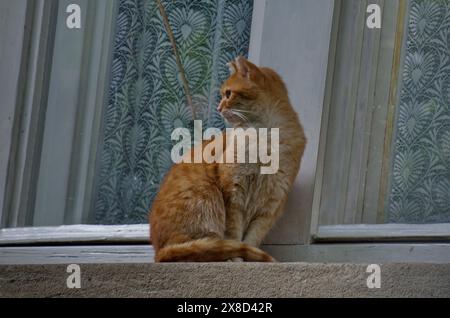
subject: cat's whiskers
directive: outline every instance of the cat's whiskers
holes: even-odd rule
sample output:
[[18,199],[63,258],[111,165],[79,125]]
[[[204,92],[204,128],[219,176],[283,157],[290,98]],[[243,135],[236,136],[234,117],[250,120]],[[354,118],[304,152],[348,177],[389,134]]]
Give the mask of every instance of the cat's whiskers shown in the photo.
[[252,111],[241,109],[236,109],[236,108],[232,110],[236,113],[238,113],[245,116],[247,119],[248,121],[248,115],[253,116],[254,114],[254,112]]
[[248,123],[250,122],[248,118],[243,114],[239,111],[237,110],[231,110],[231,113],[241,119],[245,122]]
[[242,113],[246,113],[253,114],[253,112],[251,111],[240,109],[236,109],[234,110]]

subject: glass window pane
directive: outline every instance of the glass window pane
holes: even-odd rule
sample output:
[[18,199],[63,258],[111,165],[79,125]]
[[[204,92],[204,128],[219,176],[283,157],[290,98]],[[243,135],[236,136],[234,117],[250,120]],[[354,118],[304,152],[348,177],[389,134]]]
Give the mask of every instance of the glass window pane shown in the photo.
[[229,75],[226,64],[238,55],[247,55],[248,51],[253,1],[235,0],[212,1],[208,0],[162,1],[174,36],[193,100],[194,110],[186,103],[186,95],[171,43],[161,17],[156,1],[121,0],[118,12],[109,100],[104,116],[104,133],[98,177],[98,184],[93,222],[100,224],[123,224],[146,223],[149,209],[163,177],[172,164],[170,154],[172,146],[171,133],[175,128],[184,127],[192,129],[194,119],[202,120],[204,129],[209,126],[220,128],[224,125],[216,111],[219,84]]
[[[17,38],[24,38],[18,45],[24,51],[16,54],[23,69],[23,83],[18,84],[23,104],[16,104],[17,115],[11,116],[11,121],[17,122],[17,136],[10,137],[15,143],[8,157],[11,162],[8,178],[6,203],[0,213],[2,227],[53,226],[79,224],[132,224],[147,223],[147,216],[162,179],[173,163],[170,154],[172,146],[171,135],[175,128],[184,127],[192,129],[194,119],[202,120],[204,129],[211,127],[224,128],[224,122],[216,111],[219,95],[218,89],[230,73],[226,64],[239,55],[248,56],[253,4],[251,0],[193,0],[181,1],[161,0],[187,80],[194,108],[188,105],[179,66],[156,0],[79,0],[77,7],[80,19],[80,28],[71,28],[66,22],[74,7],[71,0],[41,1],[29,6],[20,6],[22,27],[17,29]],[[26,37],[20,35],[20,29],[30,30]]]
[[396,134],[394,142],[390,195],[386,222],[392,223],[450,223],[450,53],[450,1],[429,1],[413,0],[411,4],[403,67],[401,75],[401,89],[396,121]]
[[368,27],[365,1],[349,0],[341,3],[335,31],[336,51],[334,57],[333,79],[330,88],[330,101],[325,123],[327,129],[324,141],[323,174],[318,181],[320,196],[318,201],[319,225],[340,225],[402,223],[411,224],[450,223],[450,10],[450,1],[429,1],[425,0],[401,1],[387,1],[382,5],[381,29],[372,29]]

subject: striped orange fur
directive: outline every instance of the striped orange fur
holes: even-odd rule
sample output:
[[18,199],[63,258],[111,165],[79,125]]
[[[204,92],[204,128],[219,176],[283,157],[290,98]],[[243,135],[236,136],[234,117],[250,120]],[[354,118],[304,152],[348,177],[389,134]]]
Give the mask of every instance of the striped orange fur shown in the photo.
[[[265,236],[282,213],[288,195],[299,170],[306,143],[304,132],[297,115],[291,105],[286,87],[278,74],[269,68],[260,68],[240,56],[229,64],[232,73],[221,89],[222,99],[218,108],[226,120],[235,128],[280,128],[279,169],[277,173],[269,175],[260,174],[261,163],[235,163],[231,164],[211,163],[185,163],[175,164],[167,174],[154,201],[149,217],[151,228],[151,242],[155,249],[157,262],[206,262],[236,260],[270,262],[273,258],[258,248]],[[234,112],[240,112],[241,116],[234,116]],[[194,156],[192,150],[187,156]],[[222,139],[228,138],[224,132]],[[219,141],[213,140],[203,145]]]

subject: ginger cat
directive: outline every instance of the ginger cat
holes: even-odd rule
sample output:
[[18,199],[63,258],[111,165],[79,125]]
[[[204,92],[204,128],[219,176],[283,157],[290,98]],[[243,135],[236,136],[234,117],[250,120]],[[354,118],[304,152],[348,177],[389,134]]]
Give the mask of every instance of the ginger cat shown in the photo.
[[[149,216],[151,227],[151,242],[156,251],[155,262],[214,262],[236,260],[267,262],[275,260],[257,247],[282,213],[289,192],[298,173],[306,142],[304,132],[297,115],[290,103],[287,90],[279,75],[269,68],[258,67],[240,56],[229,64],[231,75],[221,88],[222,99],[217,109],[233,128],[279,128],[279,171],[274,174],[260,174],[259,163],[182,163],[174,165],[165,178],[154,202]],[[186,156],[193,156],[193,150]],[[222,138],[227,138],[224,132]]]

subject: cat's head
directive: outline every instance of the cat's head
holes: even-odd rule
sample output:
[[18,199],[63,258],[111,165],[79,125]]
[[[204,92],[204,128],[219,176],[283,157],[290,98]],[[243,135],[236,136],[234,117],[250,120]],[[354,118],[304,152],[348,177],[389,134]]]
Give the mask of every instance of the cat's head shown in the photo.
[[233,126],[243,126],[266,125],[272,115],[277,112],[277,108],[281,100],[288,100],[287,91],[283,82],[278,74],[272,70],[268,68],[259,67],[240,56],[228,64],[230,71],[230,76],[223,84],[220,91],[222,98],[217,109],[226,120]]

